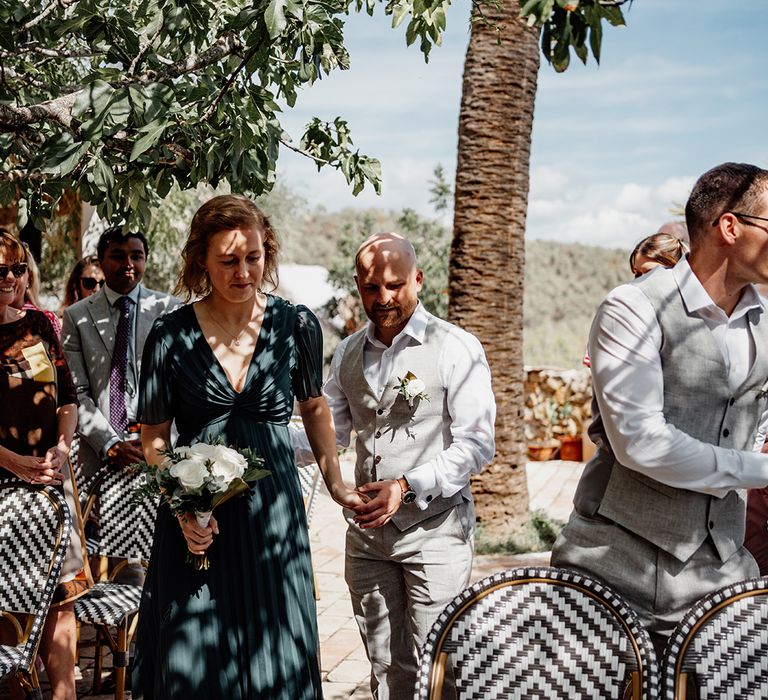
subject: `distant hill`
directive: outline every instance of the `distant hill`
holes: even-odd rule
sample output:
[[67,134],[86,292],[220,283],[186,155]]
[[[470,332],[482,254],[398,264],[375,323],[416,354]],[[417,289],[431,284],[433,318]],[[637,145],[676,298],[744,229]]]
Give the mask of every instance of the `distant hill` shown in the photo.
[[597,306],[609,290],[632,278],[628,262],[629,251],[529,239],[526,243],[526,260],[524,306],[524,362],[528,365],[545,365],[567,368],[580,366],[585,351],[589,328]]
[[[628,261],[629,251],[529,239],[526,243],[526,256],[524,310],[524,362],[528,365],[543,365],[567,368],[580,366],[585,351],[588,332],[596,307],[608,291],[631,278]],[[340,254],[337,246],[345,231],[355,233],[360,240],[371,231],[398,230],[396,213],[374,209],[327,212],[318,208],[299,217],[295,207],[286,206],[280,228],[284,245],[282,259],[286,262],[321,265],[329,269]],[[436,267],[443,264],[447,270],[447,261],[430,260],[431,274],[436,275]],[[435,246],[429,253],[445,250],[443,246]]]

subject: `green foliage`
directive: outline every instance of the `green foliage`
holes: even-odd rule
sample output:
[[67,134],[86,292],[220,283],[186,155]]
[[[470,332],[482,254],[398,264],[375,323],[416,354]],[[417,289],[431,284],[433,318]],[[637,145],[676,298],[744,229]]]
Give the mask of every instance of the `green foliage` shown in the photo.
[[516,532],[508,539],[504,541],[493,540],[485,536],[480,529],[477,534],[475,548],[476,554],[520,554],[530,552],[545,552],[550,551],[557,537],[564,526],[562,522],[552,519],[542,510],[537,510],[532,512],[529,520]]
[[602,22],[606,21],[613,26],[624,26],[625,22],[621,6],[629,0],[521,0],[520,17],[531,25],[541,27],[541,48],[544,56],[557,72],[565,71],[569,67],[571,47],[582,63],[586,63],[590,50],[599,64],[602,36]]
[[614,250],[579,244],[568,244],[537,240],[526,241],[526,259],[524,305],[524,362],[536,366],[577,367],[581,364],[586,348],[588,333],[597,306],[612,288],[632,278],[628,262],[628,251]]
[[[296,141],[281,128],[279,100],[293,108],[300,90],[334,70],[347,68],[350,60],[344,44],[344,18],[350,10],[374,12],[375,0],[131,0],[119,6],[110,0],[71,0],[55,2],[3,0],[0,11],[0,205],[21,199],[40,229],[65,188],[74,188],[108,220],[127,217],[129,225],[147,229],[160,202],[173,190],[193,190],[201,183],[215,189],[226,182],[232,190],[258,196],[273,188],[280,145],[302,152],[319,164],[340,170],[356,195],[369,183],[378,191],[381,176],[379,162],[356,151],[346,122],[340,117],[328,122],[313,118]],[[418,42],[425,58],[444,30],[447,0],[400,0],[381,5],[396,27],[407,15],[406,44]]]
[[450,185],[446,179],[443,165],[439,164],[433,169],[433,179],[430,183],[430,192],[431,196],[430,201],[436,212],[446,211],[452,203],[453,199],[453,191]]
[[[423,288],[419,296],[425,307],[432,313],[442,318],[447,318],[448,294],[448,260],[450,245],[450,231],[438,222],[421,216],[411,209],[405,209],[394,221],[394,227],[377,228],[371,212],[362,212],[357,219],[345,224],[337,244],[336,252],[329,265],[329,282],[348,295],[356,297],[357,293],[354,281],[354,259],[356,251],[364,240],[374,233],[393,229],[408,238],[415,247],[419,266],[424,272]],[[334,316],[338,309],[338,302],[333,302],[328,312]]]

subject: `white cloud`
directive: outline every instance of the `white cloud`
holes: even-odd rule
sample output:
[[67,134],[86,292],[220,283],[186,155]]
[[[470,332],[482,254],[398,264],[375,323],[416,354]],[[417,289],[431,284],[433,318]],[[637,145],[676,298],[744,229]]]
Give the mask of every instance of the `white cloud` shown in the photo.
[[[662,183],[648,185],[631,182],[615,182],[610,184],[581,180],[551,168],[538,168],[532,173],[527,226],[528,237],[606,246],[629,248],[641,238],[654,232],[665,222],[673,218],[672,207],[685,201],[694,181],[694,177],[678,176],[665,179]],[[551,195],[553,181],[565,185],[557,197]]]

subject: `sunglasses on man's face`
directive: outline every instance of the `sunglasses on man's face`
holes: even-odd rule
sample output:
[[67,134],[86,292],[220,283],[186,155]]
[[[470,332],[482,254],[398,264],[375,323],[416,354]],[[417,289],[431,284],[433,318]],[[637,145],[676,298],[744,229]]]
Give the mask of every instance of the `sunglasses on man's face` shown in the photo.
[[15,278],[19,278],[25,274],[27,270],[27,263],[22,262],[9,265],[0,265],[0,279],[5,279],[10,271]]
[[95,289],[97,285],[101,288],[105,283],[104,279],[97,280],[96,278],[88,277],[81,277],[80,281],[83,287],[87,290],[91,291]]

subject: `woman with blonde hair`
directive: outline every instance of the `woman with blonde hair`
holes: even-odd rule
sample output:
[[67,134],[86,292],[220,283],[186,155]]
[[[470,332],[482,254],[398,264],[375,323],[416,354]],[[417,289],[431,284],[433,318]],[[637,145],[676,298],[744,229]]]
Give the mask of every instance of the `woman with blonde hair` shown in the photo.
[[55,313],[40,308],[40,272],[34,257],[27,244],[22,242],[21,244],[24,256],[23,261],[26,265],[25,273],[15,280],[15,288],[12,306],[19,309],[40,311],[47,317],[57,336],[61,337],[62,325]]
[[636,278],[648,272],[655,267],[661,266],[666,267],[673,267],[689,250],[688,246],[680,239],[668,233],[657,233],[644,238],[636,245],[629,258],[631,270]]
[[[14,305],[21,287],[23,297],[29,285],[29,252],[10,232],[0,229],[0,477],[11,477],[33,484],[61,486],[72,513],[76,512],[71,476],[67,459],[77,419],[76,391],[57,336],[43,313],[33,308],[18,309]],[[87,588],[79,529],[73,526],[69,545],[56,592],[43,629],[40,652],[51,686],[53,700],[75,700],[75,664],[76,628],[72,602]],[[3,575],[14,575],[11,570]]]

